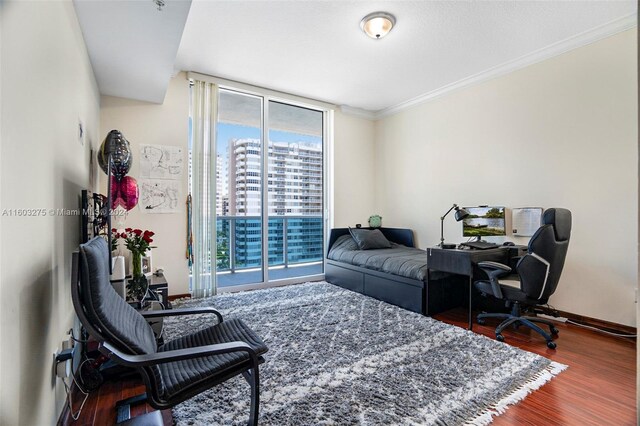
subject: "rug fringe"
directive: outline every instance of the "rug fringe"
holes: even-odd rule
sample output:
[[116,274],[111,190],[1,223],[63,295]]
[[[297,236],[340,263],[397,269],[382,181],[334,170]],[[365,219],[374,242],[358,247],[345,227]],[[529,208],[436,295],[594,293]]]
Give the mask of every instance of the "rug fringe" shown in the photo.
[[514,390],[492,406],[488,408],[466,423],[467,426],[485,426],[491,423],[494,417],[504,413],[508,409],[510,405],[514,405],[522,400],[529,394],[538,389],[557,375],[568,368],[569,366],[555,362],[551,362],[551,364],[541,371],[526,381],[525,383]]

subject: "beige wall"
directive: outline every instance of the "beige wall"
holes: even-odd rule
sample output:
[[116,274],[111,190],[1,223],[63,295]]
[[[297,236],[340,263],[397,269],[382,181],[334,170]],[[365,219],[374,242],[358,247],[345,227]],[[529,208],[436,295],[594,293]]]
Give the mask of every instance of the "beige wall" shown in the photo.
[[[0,344],[0,425],[54,425],[63,407],[65,396],[61,382],[52,377],[53,355],[74,323],[75,317],[70,295],[71,253],[79,245],[79,216],[52,216],[48,209],[79,209],[80,190],[89,186],[89,146],[98,142],[99,95],[72,2],[5,2],[1,5],[1,113],[0,209],[44,209],[45,215],[33,217],[1,216],[0,332],[2,337]],[[81,146],[78,136],[78,120],[84,123],[85,143]]]
[[353,226],[357,223],[362,223],[365,227],[369,216],[376,213],[374,201],[375,193],[374,189],[375,183],[374,163],[375,157],[374,136],[374,123],[370,120],[348,115],[336,110],[334,117],[334,174],[333,178],[334,194],[334,227]]
[[[376,125],[376,203],[387,224],[415,228],[421,248],[439,242],[439,218],[452,203],[467,205],[489,204],[511,207],[533,206],[569,208],[573,213],[573,233],[565,268],[559,286],[550,303],[559,309],[628,325],[635,325],[634,291],[637,284],[638,140],[636,62],[636,30],[630,30],[496,79],[459,91],[380,120]],[[461,225],[447,216],[444,237],[451,242],[461,242]],[[524,243],[528,240],[508,235],[506,239]]]
[[[171,82],[163,104],[159,105],[106,96],[101,98],[101,138],[112,129],[119,129],[130,142],[134,153],[134,163],[128,175],[139,178],[139,144],[181,145],[187,150],[189,98],[189,88],[185,73],[179,73]],[[335,226],[344,226],[358,222],[366,223],[367,218],[373,213],[374,181],[373,167],[374,149],[374,122],[336,112],[334,118],[334,211]],[[179,214],[143,214],[136,206],[125,219],[122,227],[136,227],[153,230],[156,234],[154,243],[158,246],[153,251],[154,267],[163,266],[170,286],[170,294],[188,293],[188,269],[185,257],[185,241],[186,215],[184,207]],[[106,192],[106,180],[101,172],[101,190]],[[187,183],[186,168],[183,189],[186,198]]]
[[[186,197],[188,193],[188,175],[187,165],[189,97],[189,84],[183,72],[171,80],[164,102],[160,105],[107,96],[101,97],[101,137],[106,136],[111,129],[119,129],[130,142],[134,160],[128,175],[140,180],[140,144],[149,144],[179,146],[183,148],[185,165],[183,172],[181,201],[178,213],[164,214],[147,214],[142,212],[140,206],[134,207],[123,220],[114,219],[113,225],[118,228],[130,227],[151,230],[155,232],[153,245],[158,247],[152,250],[153,268],[163,267],[172,294],[188,294],[188,265],[185,257],[186,249]],[[106,192],[106,175],[100,172],[101,192]],[[126,248],[121,246],[121,254],[128,255]]]

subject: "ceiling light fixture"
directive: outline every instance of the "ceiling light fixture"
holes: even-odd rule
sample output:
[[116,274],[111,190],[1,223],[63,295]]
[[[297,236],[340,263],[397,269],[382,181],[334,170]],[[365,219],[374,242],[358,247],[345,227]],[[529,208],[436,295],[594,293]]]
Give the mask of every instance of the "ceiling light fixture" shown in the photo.
[[160,12],[165,5],[165,0],[153,0],[158,9]]
[[365,16],[362,20],[360,24],[361,29],[370,37],[376,39],[382,38],[391,31],[396,22],[395,17],[387,12],[374,12]]

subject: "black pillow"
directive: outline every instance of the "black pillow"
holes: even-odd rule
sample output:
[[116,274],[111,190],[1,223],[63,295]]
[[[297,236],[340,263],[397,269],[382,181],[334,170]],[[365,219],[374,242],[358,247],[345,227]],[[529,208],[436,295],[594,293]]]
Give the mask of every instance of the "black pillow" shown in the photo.
[[362,229],[355,229],[349,228],[352,238],[354,239],[360,250],[378,249],[387,248],[391,248],[391,244],[385,237],[380,230],[376,229],[372,230]]

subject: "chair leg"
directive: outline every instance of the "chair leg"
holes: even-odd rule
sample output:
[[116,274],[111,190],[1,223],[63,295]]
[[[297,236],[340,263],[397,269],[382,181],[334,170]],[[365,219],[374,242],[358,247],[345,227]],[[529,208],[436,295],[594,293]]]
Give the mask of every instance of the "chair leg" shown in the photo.
[[259,414],[259,371],[258,366],[255,366],[250,373],[249,369],[242,374],[249,383],[251,387],[251,400],[250,415],[248,423],[249,426],[257,426],[258,422]]
[[542,318],[536,317],[531,317],[527,316],[522,318],[526,319],[533,323],[540,323],[549,326],[550,332],[550,333],[554,335],[558,334],[558,331],[553,321]]
[[496,335],[501,334],[504,329],[508,327],[512,324],[516,322],[521,320],[521,318],[512,316],[510,316],[498,326],[495,331]]
[[497,318],[501,319],[510,318],[511,316],[510,314],[502,313],[482,313],[477,315],[477,320],[480,321],[486,318]]
[[522,323],[522,324],[530,328],[538,333],[545,338],[548,347],[552,348],[550,349],[555,349],[555,343],[553,343],[551,335],[547,333],[541,328],[528,319],[524,317],[523,317],[519,319]]

